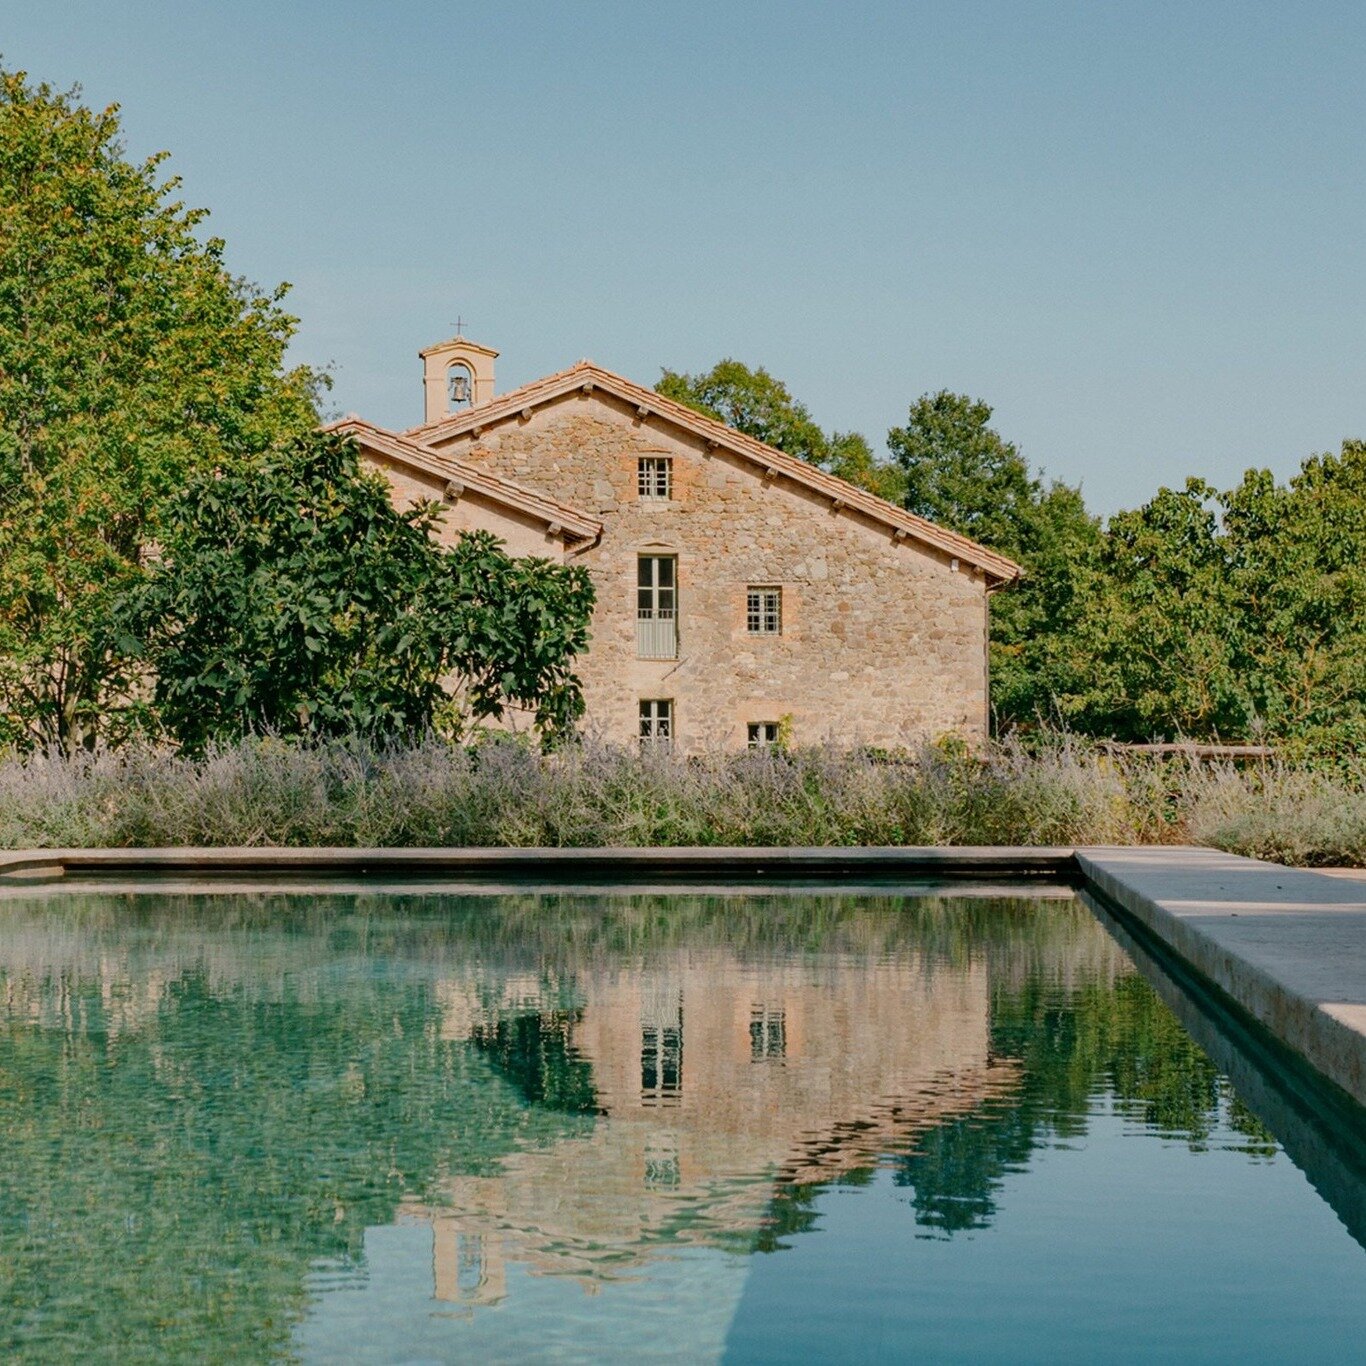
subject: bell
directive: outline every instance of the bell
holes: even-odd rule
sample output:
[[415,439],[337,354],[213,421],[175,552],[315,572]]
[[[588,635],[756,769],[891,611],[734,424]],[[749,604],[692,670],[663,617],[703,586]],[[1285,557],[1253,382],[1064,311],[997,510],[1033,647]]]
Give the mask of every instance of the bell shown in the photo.
[[450,400],[454,406],[471,402],[471,382],[468,374],[456,373],[450,376],[449,388]]

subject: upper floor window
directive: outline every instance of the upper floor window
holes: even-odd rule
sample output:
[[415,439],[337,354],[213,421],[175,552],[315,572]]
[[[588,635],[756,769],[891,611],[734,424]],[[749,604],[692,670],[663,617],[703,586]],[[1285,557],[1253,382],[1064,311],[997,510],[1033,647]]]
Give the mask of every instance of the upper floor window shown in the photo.
[[640,457],[638,461],[638,494],[641,499],[668,500],[672,497],[672,459],[668,457]]
[[[644,1159],[646,1189],[676,1189],[681,1182],[680,1157],[676,1135],[666,1133],[655,1135],[646,1142]],[[642,1080],[648,1080],[643,1074]]]
[[774,586],[750,586],[747,591],[746,623],[748,634],[780,634],[782,629],[781,588]]
[[651,994],[642,1012],[641,1031],[641,1103],[645,1107],[674,1106],[679,1105],[684,1079],[682,1070],[683,1056],[683,1014],[681,993],[672,1000]]
[[682,1089],[682,1037],[681,1026],[659,1026],[645,1023],[642,1027],[641,1074],[641,1103],[647,1107],[669,1107],[678,1105]]
[[672,659],[677,657],[677,614],[676,559],[671,556],[643,555],[638,561],[637,618],[637,654],[642,659]]

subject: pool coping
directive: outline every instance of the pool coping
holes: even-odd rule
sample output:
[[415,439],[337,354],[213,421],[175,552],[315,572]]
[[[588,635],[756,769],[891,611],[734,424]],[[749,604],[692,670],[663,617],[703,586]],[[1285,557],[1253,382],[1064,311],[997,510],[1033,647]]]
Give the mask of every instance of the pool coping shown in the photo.
[[1087,886],[1138,923],[1215,988],[1360,1105],[1366,1105],[1366,884],[1191,846],[1079,847],[951,846],[947,847],[641,848],[343,848],[293,847],[17,850],[0,852],[0,877],[41,880],[117,873],[288,876],[311,873],[417,876],[518,877],[548,883],[625,874],[633,879],[724,874],[735,881],[781,878],[910,877],[999,881],[1050,878]]

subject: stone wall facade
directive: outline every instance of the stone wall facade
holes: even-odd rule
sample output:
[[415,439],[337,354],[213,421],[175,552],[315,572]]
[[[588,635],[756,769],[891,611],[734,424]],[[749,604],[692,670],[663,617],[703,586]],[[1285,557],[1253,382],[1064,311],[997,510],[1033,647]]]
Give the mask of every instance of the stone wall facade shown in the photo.
[[364,449],[365,461],[381,473],[389,484],[394,505],[404,511],[421,502],[436,502],[443,505],[444,513],[437,535],[439,542],[450,547],[465,531],[489,530],[502,541],[509,554],[519,557],[534,556],[559,560],[564,559],[564,542],[562,536],[549,534],[544,522],[478,493],[465,491],[454,502],[446,495],[447,479],[386,459],[374,450]]
[[[978,742],[987,729],[987,594],[982,572],[869,517],[695,435],[600,391],[567,395],[480,430],[430,442],[432,449],[558,499],[602,520],[600,541],[566,557],[589,566],[598,594],[591,647],[578,663],[587,705],[586,733],[621,744],[638,736],[641,700],[669,700],[673,707],[674,747],[688,753],[745,746],[750,722],[781,722],[795,744],[900,746],[950,733]],[[637,565],[642,554],[677,557],[678,658],[652,661],[638,657],[636,629]],[[746,594],[750,585],[781,588],[782,624],[779,635],[750,634],[746,624]],[[671,459],[672,495],[667,501],[639,497],[636,472],[641,456]],[[524,540],[508,536],[510,550],[528,554]],[[539,553],[559,556],[541,531]]]

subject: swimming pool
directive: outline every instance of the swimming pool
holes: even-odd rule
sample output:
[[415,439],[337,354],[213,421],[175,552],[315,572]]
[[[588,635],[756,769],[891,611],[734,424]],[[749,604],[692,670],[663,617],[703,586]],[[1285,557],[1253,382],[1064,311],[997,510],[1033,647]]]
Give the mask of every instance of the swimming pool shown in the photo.
[[1117,925],[1066,889],[836,894],[820,887],[728,896],[699,891],[451,894],[439,890],[170,892],[154,887],[12,895],[0,905],[0,1345],[17,1359],[592,1360],[1351,1360],[1366,1334],[1366,1166],[1361,1116],[1190,994]]

